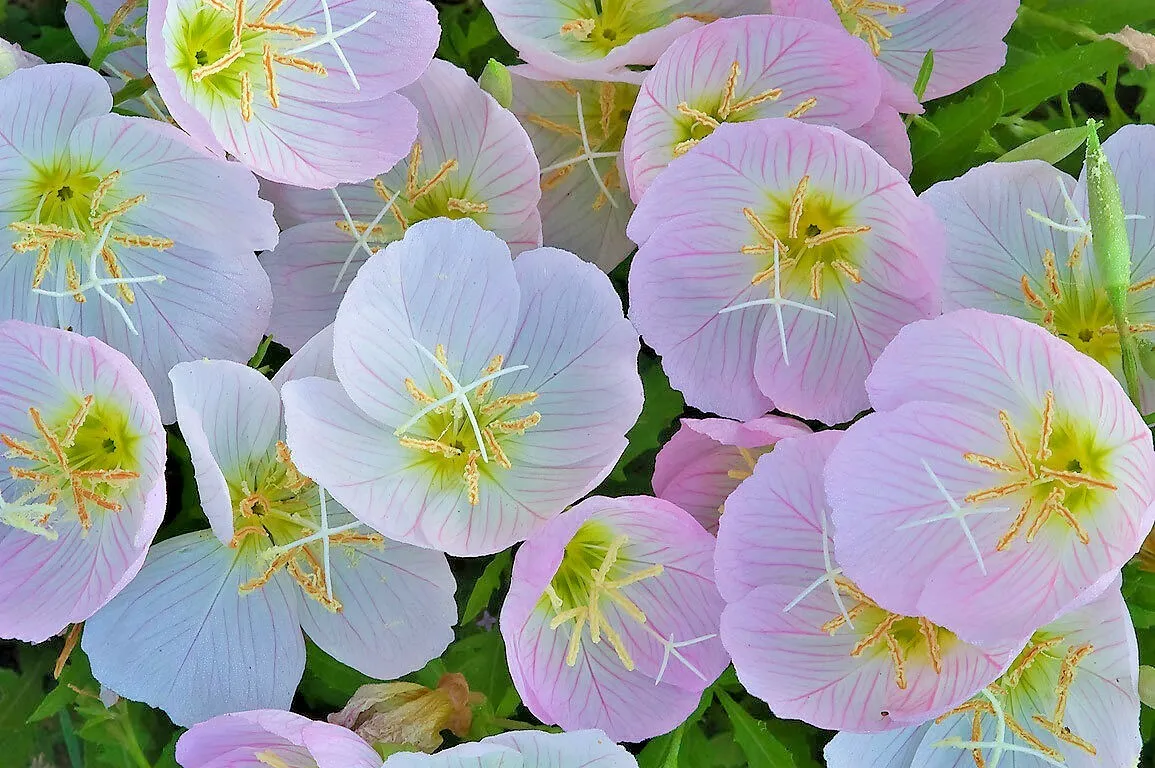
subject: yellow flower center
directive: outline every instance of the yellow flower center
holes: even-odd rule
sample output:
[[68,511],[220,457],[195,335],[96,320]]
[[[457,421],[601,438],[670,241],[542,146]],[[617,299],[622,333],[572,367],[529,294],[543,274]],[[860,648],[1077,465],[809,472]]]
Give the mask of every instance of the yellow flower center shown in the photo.
[[47,524],[65,497],[71,500],[71,511],[75,513],[85,531],[92,529],[94,515],[100,511],[119,512],[122,506],[119,500],[126,488],[140,477],[139,473],[125,468],[137,465],[140,436],[131,431],[127,413],[106,403],[97,403],[93,395],[87,395],[77,403],[73,412],[56,418],[46,418],[36,407],[28,408],[29,418],[38,437],[31,442],[0,433],[0,441],[7,449],[6,458],[22,460],[20,464],[9,466],[9,475],[27,489],[10,505],[18,508],[30,504],[41,513],[38,518],[25,520],[17,527],[48,536]]
[[1037,431],[1029,434],[1016,427],[1005,410],[999,410],[998,417],[1006,435],[1008,445],[1006,453],[996,457],[970,452],[964,454],[965,460],[1006,476],[1004,482],[988,488],[972,492],[965,497],[966,503],[977,504],[1026,492],[1026,496],[1014,521],[997,543],[997,551],[1006,550],[1025,528],[1029,544],[1050,521],[1058,520],[1071,528],[1083,544],[1090,544],[1090,538],[1076,512],[1092,509],[1100,491],[1114,491],[1118,486],[1100,477],[1106,474],[1106,454],[1096,443],[1094,431],[1080,428],[1069,419],[1057,414],[1053,392],[1047,391]]
[[[754,119],[759,116],[748,111],[762,104],[776,101],[784,94],[780,88],[767,89],[754,94],[739,96],[741,69],[739,62],[734,61],[721,95],[717,102],[703,103],[692,106],[684,100],[677,105],[677,111],[684,119],[680,121],[683,138],[672,150],[675,157],[683,155],[712,133],[723,122],[742,122]],[[800,118],[816,106],[819,101],[815,96],[804,99],[786,113],[785,118]]]
[[879,17],[890,20],[907,12],[906,7],[897,3],[883,2],[876,0],[832,0],[834,7],[846,29],[852,34],[866,41],[875,56],[881,55],[881,43],[892,38],[892,33]]

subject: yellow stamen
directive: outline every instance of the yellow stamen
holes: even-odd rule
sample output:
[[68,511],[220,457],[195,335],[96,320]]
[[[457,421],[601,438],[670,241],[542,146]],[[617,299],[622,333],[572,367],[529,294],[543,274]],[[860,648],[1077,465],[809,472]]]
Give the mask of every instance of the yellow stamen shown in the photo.
[[573,20],[563,23],[559,29],[559,33],[563,36],[568,35],[581,42],[587,41],[596,26],[596,20],[587,18]]
[[867,233],[871,231],[871,227],[866,224],[861,226],[843,226],[835,227],[815,235],[807,237],[805,241],[806,247],[815,247],[823,245],[851,236]]
[[271,45],[267,41],[264,45],[262,59],[266,77],[266,94],[272,107],[279,108],[279,90],[276,84],[276,78],[274,68],[274,52]]
[[525,117],[528,122],[556,133],[581,138],[581,133],[579,127],[566,125],[535,114],[529,114]]
[[717,128],[720,124],[718,120],[703,111],[690,107],[687,102],[680,102],[677,106],[677,111],[681,114],[691,118],[694,123],[700,125],[711,128]]
[[477,463],[480,453],[476,451],[472,451],[469,455],[463,474],[468,493],[468,498],[470,505],[477,506],[480,501],[480,474]]
[[[229,52],[218,60],[192,70],[191,77],[194,82],[200,82],[207,77],[220,73],[227,69],[244,55],[245,51],[240,46],[230,48]],[[246,73],[242,73],[242,78]]]
[[800,103],[786,113],[786,118],[800,118],[807,113],[817,105],[818,101],[817,97],[810,97]]
[[723,96],[718,111],[719,117],[724,120],[728,117],[732,109],[738,79],[740,75],[740,65],[738,61],[734,61],[731,66],[723,91]]
[[436,455],[440,455],[449,458],[453,458],[462,454],[462,450],[458,448],[436,440],[412,438],[403,436],[399,438],[399,443],[403,447],[419,450]]
[[789,238],[798,238],[799,226],[801,220],[808,186],[810,179],[809,175],[805,175],[800,180],[792,196],[789,208],[788,233]]
[[252,115],[253,97],[251,79],[250,75],[248,71],[243,71],[240,76],[241,92],[240,103],[240,107],[242,118],[245,122],[251,121]]

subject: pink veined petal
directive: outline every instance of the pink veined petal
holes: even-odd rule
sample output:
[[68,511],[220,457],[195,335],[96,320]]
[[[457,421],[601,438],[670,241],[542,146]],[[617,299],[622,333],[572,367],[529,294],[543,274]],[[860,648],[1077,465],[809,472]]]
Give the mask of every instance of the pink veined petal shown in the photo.
[[1006,60],[1006,46],[1002,41],[1017,16],[1019,0],[944,0],[923,13],[900,16],[890,26],[892,38],[881,42],[882,53],[878,60],[904,85],[913,86],[928,50],[934,50],[934,68],[924,96],[925,100],[936,99],[953,93],[998,70]]
[[312,722],[305,727],[303,735],[304,743],[319,768],[381,768],[381,759],[377,752],[358,735],[342,727],[323,722]]
[[108,87],[100,75],[88,68],[69,64],[53,64],[19,70],[0,80],[0,100],[6,105],[0,120],[0,154],[15,151],[25,162],[52,166],[66,145],[73,130],[84,120],[109,113],[112,106],[112,98]]
[[398,428],[418,409],[404,384],[407,377],[428,392],[436,381],[440,387],[438,370],[417,345],[432,353],[439,344],[445,347],[449,368],[463,385],[479,375],[495,354],[505,354],[515,329],[519,292],[507,245],[469,220],[436,219],[412,225],[403,240],[394,242],[364,265],[348,290],[336,318],[334,355],[338,376],[352,400],[374,418]]
[[[1103,424],[1120,424],[1119,433],[1090,437],[1089,450],[1102,452],[1106,477],[1119,488],[1094,500],[1091,514],[1075,508],[1090,543],[1081,544],[1073,527],[1056,518],[1028,539],[1034,515],[1015,525],[1027,496],[1023,491],[1008,492],[995,499],[966,502],[967,495],[999,486],[1018,477],[964,459],[967,453],[1000,458],[1011,455],[1006,434],[994,412],[945,403],[912,402],[891,411],[870,416],[850,428],[826,466],[826,488],[837,532],[835,553],[846,574],[885,608],[908,615],[923,615],[970,642],[991,645],[1022,640],[1082,596],[1097,588],[1103,577],[1117,570],[1138,548],[1152,514],[1154,456],[1133,425],[1125,428],[1123,415],[1104,409]],[[1101,388],[1056,388],[1056,423],[1061,424],[1070,412],[1083,424],[1082,398],[1110,399]],[[946,516],[956,503],[965,515],[963,523]],[[1085,365],[1105,380],[1107,373],[1088,361]]]
[[865,142],[878,152],[887,162],[908,179],[913,169],[913,160],[910,142],[906,126],[901,114],[893,106],[884,103],[879,105],[873,117],[861,126],[848,130],[848,134]]
[[123,696],[164,710],[176,724],[191,724],[227,712],[259,707],[288,708],[304,667],[304,641],[299,629],[298,600],[284,572],[278,572],[264,588],[241,594],[239,587],[259,575],[263,567],[221,544],[208,530],[173,538],[153,547],[138,577],[86,624],[81,646],[91,661],[94,677]]
[[817,590],[786,613],[783,609],[795,596],[795,588],[773,584],[757,588],[735,603],[728,604],[722,616],[722,639],[733,658],[738,676],[748,691],[767,701],[777,717],[800,719],[822,728],[874,732],[917,723],[950,710],[996,679],[1011,661],[1018,648],[987,651],[955,641],[941,651],[941,674],[935,671],[922,645],[905,659],[905,688],[899,687],[893,662],[881,642],[856,657],[851,652],[871,628],[842,627],[832,634],[823,629],[824,623],[840,618],[840,610],[829,593]]
[[[488,743],[464,743],[434,755],[406,752],[394,754],[387,758],[382,768],[524,768],[524,764],[518,752],[510,748]],[[343,768],[343,766],[322,766],[319,768]]]
[[299,349],[321,329],[333,324],[340,304],[350,283],[368,257],[349,235],[335,226],[333,222],[316,221],[295,226],[283,233],[275,249],[264,253],[259,260],[270,276],[274,298],[269,334],[293,351]]
[[[0,433],[35,449],[43,449],[43,436],[33,425],[29,408],[35,408],[51,423],[74,414],[83,398],[92,396],[95,407],[123,413],[125,435],[134,439],[132,462],[123,467],[138,473],[138,478],[107,496],[122,507],[116,512],[87,506],[93,527],[85,532],[70,495],[65,491],[45,527],[57,537],[52,539],[0,523],[0,555],[5,563],[5,578],[0,586],[0,635],[38,643],[93,614],[129,582],[141,567],[146,551],[163,519],[165,503],[164,465],[165,437],[156,403],[144,380],[127,359],[98,340],[10,320],[0,325],[0,354],[6,362],[0,375]],[[3,501],[14,505],[31,487],[6,473],[0,485]],[[13,452],[8,456],[11,466],[37,468]]]
[[260,752],[269,752],[287,761],[290,766],[300,765],[310,756],[303,743],[304,732],[312,724],[307,718],[288,712],[276,710],[253,710],[217,716],[193,726],[178,739],[176,750],[176,758],[184,768],[260,768],[263,764],[254,756]]
[[559,768],[636,768],[637,760],[622,747],[616,744],[603,732],[596,730],[576,731],[558,734],[529,730],[503,733],[486,739],[481,743],[507,746],[518,751],[527,765],[547,765]]
[[[904,728],[877,733],[862,734],[845,731],[838,733],[824,748],[823,755],[828,768],[912,768],[915,754],[933,723],[927,723],[920,726]],[[945,762],[940,768],[965,768],[965,763],[958,762],[963,754],[970,760],[970,753],[950,753],[944,750],[936,757],[954,762]]]
[[750,463],[782,438],[808,433],[809,429],[802,423],[782,417],[767,416],[745,423],[721,419],[682,419],[680,428],[657,454],[652,482],[656,496],[668,500],[691,514],[710,532],[716,534],[723,502],[753,468]]
[[[661,171],[675,156],[675,148],[692,137],[693,118],[680,113],[682,103],[720,120],[737,122],[769,117],[792,117],[791,111],[815,98],[802,120],[848,129],[860,127],[872,117],[881,97],[881,73],[865,45],[849,43],[844,32],[809,20],[782,16],[762,15],[719,20],[686,34],[671,45],[647,75],[631,117],[623,148],[631,195],[638,201]],[[734,90],[734,105],[776,89],[781,95],[725,116],[718,111],[735,63],[740,67]]]
[[[546,525],[518,551],[510,593],[500,617],[512,676],[527,706],[543,721],[558,723],[568,729],[599,727],[616,741],[638,741],[669,730],[692,711],[702,690],[728,662],[715,636],[720,601],[709,573],[712,538],[685,513],[664,501],[639,497],[610,500],[594,496]],[[634,571],[656,563],[665,566],[659,575],[625,586],[622,591],[648,618],[641,626],[606,599],[602,607],[607,622],[619,632],[636,666],[629,672],[607,642],[593,643],[585,636],[573,667],[565,659],[574,624],[549,628],[553,613],[544,594],[562,559],[564,549],[578,529],[592,518],[615,534],[628,536],[623,553]],[[688,643],[680,651],[684,658],[663,658],[663,639]]]
[[[453,597],[456,584],[443,553],[385,540],[381,543],[332,544],[327,572],[334,598],[341,603],[341,611],[333,612],[316,600],[302,600],[301,623],[308,637],[337,660],[377,679],[393,679],[422,668],[428,661],[439,656],[453,639],[452,625],[457,621],[457,607]],[[337,527],[352,520],[338,505],[329,503],[330,526]]]
[[974,168],[958,179],[940,182],[923,193],[922,199],[933,207],[945,226],[948,235],[947,264],[943,274],[944,309],[971,307],[1017,316],[1038,322],[1043,313],[1029,305],[1020,283],[1025,276],[1036,295],[1049,296],[1043,258],[1045,250],[1055,255],[1059,275],[1071,275],[1065,264],[1075,239],[1029,216],[1029,210],[1058,222],[1067,222],[1068,214],[1064,207],[1063,191],[1072,192],[1075,180],[1054,168],[1036,160],[1013,163],[994,163]]
[[[254,104],[252,121],[244,121],[237,106],[223,101],[210,115],[214,133],[222,145],[255,173],[274,181],[326,190],[342,183],[355,183],[387,171],[406,155],[416,135],[416,108],[405,98],[395,92],[370,101],[343,103],[319,103],[284,94],[277,109],[260,100]],[[172,104],[171,96],[165,102]]]
[[755,347],[748,341],[756,337],[760,326],[772,313],[762,306],[720,315],[726,306],[762,297],[751,283],[751,259],[739,251],[744,234],[737,222],[720,222],[716,216],[679,221],[662,227],[636,253],[629,274],[630,317],[647,343],[661,355],[663,367],[673,386],[683,392],[689,403],[702,410],[737,419],[753,419],[775,408],[771,400],[761,391],[754,377]]
[[394,540],[458,554],[480,554],[471,550],[480,544],[470,538],[470,521],[477,514],[467,503],[464,484],[455,481],[442,486],[434,474],[421,466],[422,455],[400,446],[393,429],[371,419],[353,403],[338,382],[313,378],[288,382],[282,389],[289,444],[295,462],[308,476],[312,477],[357,518]]
[[279,391],[287,381],[303,378],[316,377],[337,380],[332,357],[333,339],[333,328],[330,324],[304,344],[278,371],[271,381]]
[[[726,501],[726,509],[721,519],[715,556],[715,575],[719,591],[728,602],[735,602],[759,586],[774,584],[790,586],[800,593],[828,573],[823,552],[832,558],[834,526],[830,519],[822,484],[822,467],[843,434],[835,430],[781,440],[771,453],[759,459],[752,475],[741,483]],[[818,586],[825,593],[831,592],[829,583]]]
[[[529,133],[543,169],[541,211],[545,243],[574,253],[608,271],[625,259],[635,247],[625,235],[626,224],[633,209],[632,202],[624,191],[620,151],[624,121],[630,111],[621,94],[625,88],[625,101],[632,101],[633,87],[582,80],[564,82],[536,79],[514,67],[514,98],[511,107]],[[610,155],[580,161],[587,153],[580,133],[584,123],[590,150],[596,155]],[[613,88],[614,100],[603,103],[602,94]],[[582,105],[580,120],[577,108],[579,95]]]
[[[341,103],[371,101],[411,84],[421,76],[432,60],[441,33],[435,7],[426,0],[326,0],[334,31],[356,27],[338,38],[339,47],[356,78],[355,85],[334,45],[324,44],[302,52],[301,56],[322,65],[328,74],[324,77],[290,67],[277,68],[276,81],[282,94],[295,96],[307,101]],[[316,31],[319,37],[326,33],[325,7],[317,0],[287,0],[266,18],[271,23],[298,26]],[[294,47],[313,44],[315,39],[303,39],[282,47]]]
[[234,508],[229,485],[230,479],[235,483],[247,477],[249,465],[266,456],[279,437],[281,412],[278,390],[259,372],[240,363],[204,360],[176,365],[169,374],[173,386],[178,425],[191,454],[201,505],[218,539],[226,546],[232,540],[234,532]]

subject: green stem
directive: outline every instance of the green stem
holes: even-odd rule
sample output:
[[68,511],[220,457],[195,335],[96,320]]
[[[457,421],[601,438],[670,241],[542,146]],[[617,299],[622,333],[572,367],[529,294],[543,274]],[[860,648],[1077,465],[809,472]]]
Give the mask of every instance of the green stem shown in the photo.
[[1103,92],[1108,109],[1110,123],[1117,128],[1129,122],[1128,117],[1119,102],[1117,96],[1119,72],[1119,68],[1115,67],[1108,71],[1106,79],[1106,85]]
[[1127,393],[1134,406],[1142,410],[1138,369],[1138,350],[1135,337],[1130,331],[1130,323],[1124,312],[1118,308],[1125,305],[1125,299],[1112,302],[1116,327],[1119,335],[1122,366]]
[[80,744],[76,736],[70,715],[67,709],[60,711],[58,716],[61,728],[62,736],[72,768],[84,768],[84,760]]
[[136,764],[141,768],[152,768],[152,764],[143,753],[131,722],[121,717],[122,713],[118,713],[116,719],[120,725],[120,729],[124,737],[123,743]]

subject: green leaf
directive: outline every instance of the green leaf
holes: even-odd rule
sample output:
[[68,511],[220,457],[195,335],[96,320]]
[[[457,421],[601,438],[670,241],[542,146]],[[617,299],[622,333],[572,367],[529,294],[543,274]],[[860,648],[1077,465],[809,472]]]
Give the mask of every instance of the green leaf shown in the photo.
[[681,756],[681,748],[686,730],[689,725],[698,723],[715,698],[713,689],[706,689],[695,711],[672,732],[650,740],[638,756],[639,768],[678,768],[682,766],[689,768],[703,768],[700,764],[686,762]]
[[475,583],[461,617],[460,624],[464,625],[477,619],[485,609],[489,606],[494,594],[502,587],[505,575],[512,563],[512,550],[506,550],[499,553],[488,563],[480,576]]
[[442,656],[446,669],[450,672],[459,672],[465,676],[471,690],[485,695],[497,718],[508,718],[518,707],[520,700],[507,667],[505,648],[501,633],[497,631],[482,631],[464,638],[452,644]]
[[929,132],[916,132],[912,137],[912,153],[914,160],[913,185],[921,191],[938,181],[955,177],[970,167],[972,158],[983,136],[996,122],[1003,112],[1002,92],[998,87],[983,89],[971,98],[939,109],[929,118],[940,131],[940,135],[934,135]]
[[1003,100],[1002,109],[1007,113],[1026,111],[1055,96],[1066,93],[1081,84],[1096,80],[1105,73],[1123,63],[1126,57],[1126,49],[1116,42],[1104,40],[1082,44],[1055,53],[1029,56],[1017,66],[1007,67],[991,78],[987,87],[1001,88]]
[[[656,452],[661,443],[664,432],[670,429],[685,407],[681,393],[672,388],[657,359],[643,359],[641,374],[645,399],[641,414],[635,425],[627,434],[629,444],[610,476],[611,481],[622,483],[627,481],[627,465],[649,452]],[[644,492],[647,488],[634,490]]]
[[734,737],[745,753],[750,768],[793,768],[796,764],[791,755],[782,744],[769,733],[764,723],[759,722],[726,693],[720,690],[715,693],[730,719],[734,730]]
[[1011,162],[1027,160],[1041,160],[1050,164],[1057,163],[1078,149],[1086,141],[1087,131],[1082,127],[1060,129],[1031,140],[1007,152],[996,160],[1000,162]]
[[928,50],[924,57],[914,85],[914,92],[920,101],[923,99],[934,69],[935,63],[934,50]]
[[376,681],[334,659],[310,641],[306,645],[306,664],[304,674],[298,692],[313,709],[324,711],[335,711],[341,709],[361,685]]
[[35,755],[46,748],[44,733],[28,727],[26,721],[43,697],[46,678],[51,674],[55,653],[51,648],[43,646],[38,647],[20,646],[18,656],[20,671],[0,667],[0,741],[3,745],[4,757],[3,763],[20,766],[28,764]]

